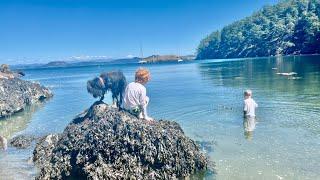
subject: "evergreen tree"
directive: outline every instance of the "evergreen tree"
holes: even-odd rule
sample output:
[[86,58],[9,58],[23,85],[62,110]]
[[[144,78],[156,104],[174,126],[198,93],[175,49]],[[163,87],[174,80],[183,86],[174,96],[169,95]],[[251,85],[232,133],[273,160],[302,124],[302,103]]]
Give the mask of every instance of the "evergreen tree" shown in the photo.
[[197,50],[197,59],[224,58],[249,57],[279,55],[304,54],[309,54],[320,53],[320,0],[286,0],[288,1],[283,1],[273,6],[266,6],[251,16],[239,21],[233,23],[225,27],[220,31],[215,31],[201,41]]

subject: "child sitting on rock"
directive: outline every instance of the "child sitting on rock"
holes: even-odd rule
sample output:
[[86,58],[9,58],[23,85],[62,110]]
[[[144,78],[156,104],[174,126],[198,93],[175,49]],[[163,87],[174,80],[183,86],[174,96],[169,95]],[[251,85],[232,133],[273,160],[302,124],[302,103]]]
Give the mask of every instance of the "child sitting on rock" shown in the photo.
[[141,119],[144,119],[149,121],[153,121],[153,118],[149,117],[147,113],[147,107],[149,102],[149,98],[146,94],[146,89],[144,85],[150,80],[150,73],[147,69],[143,68],[140,68],[136,71],[135,76],[135,82],[132,82],[128,84],[125,90],[124,98],[123,100],[124,104],[124,108],[136,116]]

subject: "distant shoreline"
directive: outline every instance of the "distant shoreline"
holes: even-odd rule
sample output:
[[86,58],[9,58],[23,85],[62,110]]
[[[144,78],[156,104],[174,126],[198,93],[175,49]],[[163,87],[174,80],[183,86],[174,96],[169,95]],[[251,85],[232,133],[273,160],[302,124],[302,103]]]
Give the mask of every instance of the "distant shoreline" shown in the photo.
[[[11,65],[12,69],[28,69],[49,68],[59,68],[74,67],[91,66],[95,66],[103,64],[107,64],[111,63],[116,65],[117,64],[121,65],[126,64],[139,64],[139,60],[143,60],[140,58],[136,58],[132,59],[128,59],[128,63],[123,62],[124,58],[120,60],[122,62],[116,62],[119,60],[110,61],[96,61],[88,62],[90,61],[78,62],[77,62],[62,61],[66,63],[66,64],[61,65],[57,66],[45,66],[50,63],[52,62],[41,64],[21,64]],[[199,61],[210,60],[227,60],[246,59],[253,59],[251,58],[258,59],[268,58],[287,57],[297,57],[302,56],[300,57],[311,56],[320,56],[320,54],[302,54],[300,55],[287,55],[271,56],[251,57],[230,58],[220,58],[206,59],[202,59],[186,60],[185,62]],[[176,60],[167,60],[169,61],[164,61],[146,62],[146,64],[167,63],[173,63],[178,61]],[[54,62],[56,61],[51,61]]]
[[294,57],[303,56],[301,57],[310,56],[320,56],[320,54],[299,54],[301,55],[296,54],[293,54],[289,55],[283,55],[271,56],[273,55],[269,56],[264,56],[248,57],[243,57],[235,58],[237,57],[229,58],[220,58],[204,59],[195,59],[195,61],[209,60],[213,60],[228,59],[232,60],[233,59],[257,59],[270,58],[285,57]]
[[195,60],[196,57],[193,55],[180,56],[176,55],[151,55],[151,56],[144,58],[140,59],[143,61],[146,61],[146,63],[150,63],[165,62],[175,62],[180,61],[178,62],[187,61],[191,61]]

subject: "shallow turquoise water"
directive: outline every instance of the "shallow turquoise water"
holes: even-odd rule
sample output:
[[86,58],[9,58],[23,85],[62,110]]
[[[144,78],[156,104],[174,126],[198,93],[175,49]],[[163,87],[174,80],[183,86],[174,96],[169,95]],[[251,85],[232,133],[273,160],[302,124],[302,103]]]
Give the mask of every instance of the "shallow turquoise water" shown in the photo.
[[[167,119],[179,122],[187,135],[201,144],[203,149],[216,164],[217,175],[207,175],[206,179],[320,179],[320,56],[305,56],[303,57],[282,57],[251,59],[209,60],[187,63],[151,64],[146,66],[152,72],[152,79],[147,86],[148,94],[150,98],[149,114],[158,119]],[[30,110],[0,121],[0,133],[11,136],[23,133],[40,135],[52,132],[61,132],[74,116],[88,107],[95,101],[86,91],[86,81],[103,71],[121,69],[129,81],[133,80],[134,71],[140,66],[134,64],[128,65],[111,65],[80,67],[33,69],[26,69],[26,79],[38,81],[52,89],[55,95],[52,99],[43,104],[32,106]],[[32,153],[32,149],[20,150],[9,148],[8,153],[0,152],[0,177],[29,179],[35,176],[35,168],[26,161]],[[258,102],[256,130],[252,133],[244,133],[242,113],[243,91],[248,88],[252,89],[254,99]],[[292,79],[276,74],[278,72],[297,72],[298,79]]]

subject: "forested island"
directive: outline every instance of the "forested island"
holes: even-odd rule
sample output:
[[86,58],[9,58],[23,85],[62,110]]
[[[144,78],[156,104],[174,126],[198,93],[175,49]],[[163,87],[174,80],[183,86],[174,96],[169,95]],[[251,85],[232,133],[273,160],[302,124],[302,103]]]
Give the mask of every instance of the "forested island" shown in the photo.
[[271,6],[266,6],[251,16],[233,23],[225,27],[220,31],[213,32],[201,41],[197,50],[197,59],[229,58],[248,57],[276,56],[283,55],[320,54],[320,0],[288,0],[286,1],[282,1],[275,5]]
[[140,59],[149,63],[162,62],[166,62],[182,60],[188,61],[196,59],[195,58],[195,56],[193,55],[177,56],[179,55],[151,55],[151,56],[144,58],[142,58]]

